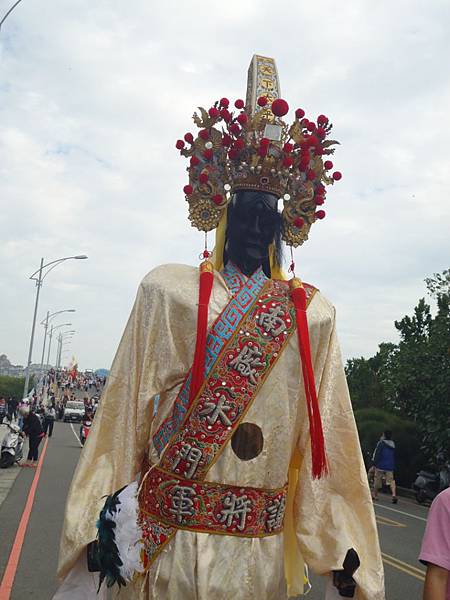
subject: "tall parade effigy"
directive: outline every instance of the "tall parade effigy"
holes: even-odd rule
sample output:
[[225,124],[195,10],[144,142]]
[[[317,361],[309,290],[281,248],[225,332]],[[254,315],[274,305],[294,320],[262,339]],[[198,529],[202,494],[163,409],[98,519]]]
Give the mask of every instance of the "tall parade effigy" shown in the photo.
[[[148,600],[281,600],[303,594],[308,567],[329,578],[327,598],[354,597],[360,600],[384,600],[383,573],[372,504],[335,330],[335,310],[316,288],[296,278],[293,258],[290,267],[293,277],[287,282],[281,270],[281,244],[296,247],[306,241],[311,225],[324,217],[325,188],[341,178],[330,160],[336,142],[330,139],[331,124],[324,114],[311,122],[299,108],[291,125],[282,121],[290,107],[280,96],[279,80],[274,59],[254,56],[249,69],[247,99],[231,104],[226,97],[193,115],[199,134],[187,133],[176,147],[188,161],[189,180],[184,188],[191,224],[206,235],[201,268],[173,264],[156,268],[144,278],[118,350],[94,424],[78,464],[69,495],[61,544],[59,576],[64,580],[54,600],[109,598]],[[217,229],[214,253],[208,251],[207,232]]]

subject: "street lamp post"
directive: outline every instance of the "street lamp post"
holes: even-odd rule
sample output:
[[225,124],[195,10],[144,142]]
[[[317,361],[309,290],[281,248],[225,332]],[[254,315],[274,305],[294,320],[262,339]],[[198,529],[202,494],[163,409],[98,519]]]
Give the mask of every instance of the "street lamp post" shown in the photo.
[[22,0],[17,0],[10,8],[3,17],[0,21],[0,31],[2,26],[6,19],[9,15],[14,9],[21,1]]
[[[52,314],[48,311],[45,319],[41,323],[44,327],[44,337],[42,353],[40,369],[42,373],[43,368],[45,352],[47,335],[48,327],[50,321],[56,316],[63,313],[70,312],[76,312],[75,309],[67,309],[61,310],[56,312]],[[47,366],[49,363],[50,349],[52,336],[53,326],[52,327],[50,335],[50,340],[48,352],[47,357]]]
[[[28,396],[28,388],[30,376],[30,367],[32,360],[32,355],[34,339],[36,321],[40,292],[44,278],[57,266],[66,260],[75,259],[87,259],[87,255],[79,255],[75,256],[66,257],[52,261],[44,265],[44,258],[41,258],[40,266],[38,270],[30,276],[30,279],[35,281],[37,289],[33,317],[28,356],[26,368],[26,373],[24,387],[23,397]],[[43,269],[47,269],[45,273]]]
[[51,364],[50,363],[50,354],[52,341],[54,326],[52,325],[49,336],[49,344],[47,358],[47,365]]
[[[50,355],[51,343],[51,339],[53,336],[53,332],[60,327],[69,327],[73,324],[71,323],[61,323],[61,325],[52,325],[50,332],[51,337],[50,338],[50,345],[48,349],[49,352],[48,357],[48,362],[50,365]],[[58,343],[59,345],[59,338],[62,336],[63,332],[61,332],[58,336]],[[58,345],[57,355],[58,356],[59,349]]]
[[61,365],[61,360],[63,341],[68,337],[72,336],[76,333],[75,329],[70,331],[62,332],[58,335],[58,343],[56,359],[56,368],[59,369]]
[[58,341],[57,360],[57,368],[59,369],[61,366],[62,355],[62,351],[64,343],[64,339],[61,334],[58,337]]
[[44,325],[44,337],[42,353],[40,369],[41,373],[43,369],[44,358],[45,354],[45,350],[47,334],[48,324],[50,313],[50,311],[47,311],[46,319],[42,322],[40,323]]

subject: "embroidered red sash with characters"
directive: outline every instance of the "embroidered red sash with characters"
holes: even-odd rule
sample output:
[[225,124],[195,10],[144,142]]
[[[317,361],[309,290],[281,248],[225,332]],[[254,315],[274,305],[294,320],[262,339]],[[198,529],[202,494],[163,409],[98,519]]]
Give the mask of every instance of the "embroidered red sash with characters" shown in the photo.
[[287,488],[271,489],[238,486],[187,479],[175,476],[155,466],[144,480],[141,497],[141,513],[155,517],[160,521],[175,528],[207,533],[234,535],[242,537],[260,537],[276,534],[282,530]]
[[[158,465],[151,466],[144,476],[139,495],[139,519],[144,537],[145,553],[144,562],[148,567],[179,529],[246,536],[259,536],[272,535],[282,530],[286,489],[268,490],[227,485],[205,481],[208,471],[218,458],[255,399],[257,394],[296,328],[295,311],[291,301],[287,282],[268,279],[251,307],[239,322],[233,334],[223,347],[197,395],[188,408],[183,422],[167,444]],[[316,291],[312,286],[305,286],[309,302]]]

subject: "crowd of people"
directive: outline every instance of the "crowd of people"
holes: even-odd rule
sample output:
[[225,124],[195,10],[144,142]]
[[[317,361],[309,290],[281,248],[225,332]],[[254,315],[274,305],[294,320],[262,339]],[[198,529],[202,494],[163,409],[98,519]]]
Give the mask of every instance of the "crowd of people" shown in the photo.
[[106,382],[106,377],[101,377],[92,372],[79,372],[75,369],[69,370],[58,370],[50,369],[42,378],[29,397],[25,398],[20,401],[16,398],[12,397],[4,401],[5,409],[4,414],[0,416],[0,423],[5,417],[9,422],[17,421],[24,437],[28,438],[29,449],[26,461],[21,464],[25,467],[37,467],[40,443],[45,437],[52,438],[55,420],[63,420],[65,408],[69,401],[82,399],[85,407],[85,413],[81,422],[88,420],[92,421],[98,406],[101,392]]

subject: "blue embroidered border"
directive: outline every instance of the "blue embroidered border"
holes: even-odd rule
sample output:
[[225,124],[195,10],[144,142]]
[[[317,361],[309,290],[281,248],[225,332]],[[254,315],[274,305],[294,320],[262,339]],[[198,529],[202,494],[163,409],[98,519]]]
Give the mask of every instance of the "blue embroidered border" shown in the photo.
[[225,281],[232,294],[235,295],[247,281],[247,278],[233,263],[229,262],[224,268],[221,272],[221,274]]
[[[209,374],[225,344],[230,338],[260,292],[268,278],[260,268],[254,275],[245,282],[235,294],[213,325],[207,337],[205,365],[205,378]],[[160,427],[153,437],[153,443],[159,455],[172,436],[182,424],[188,407],[191,374],[189,373],[177,397],[171,414]],[[232,286],[230,288],[233,292],[233,287],[237,287],[236,273],[242,275],[233,264],[229,269],[228,265],[222,274],[227,284]]]

